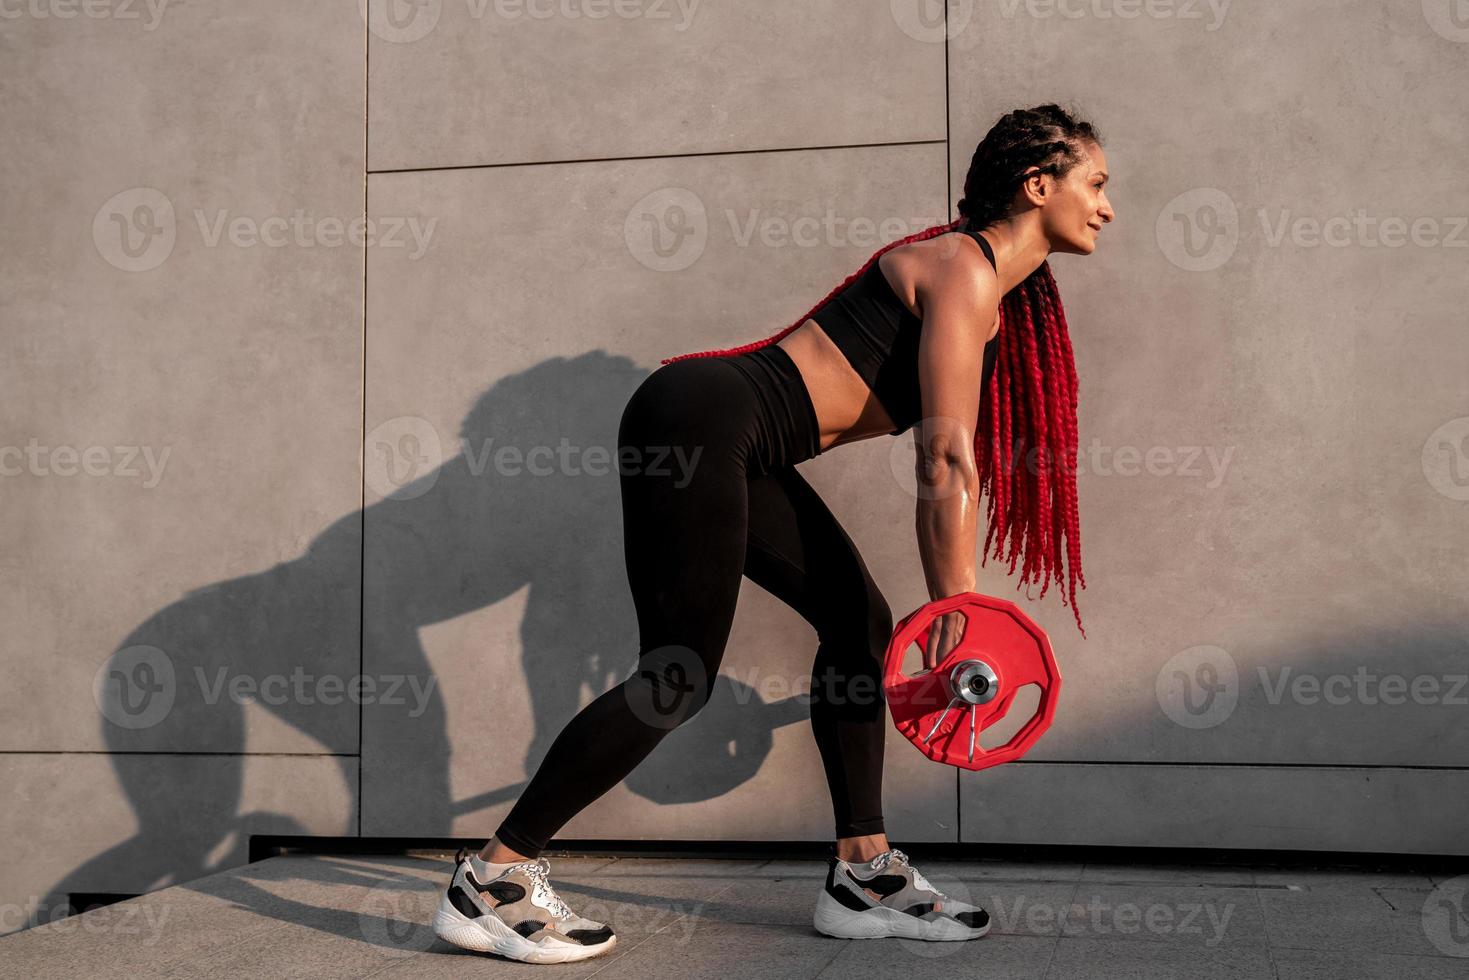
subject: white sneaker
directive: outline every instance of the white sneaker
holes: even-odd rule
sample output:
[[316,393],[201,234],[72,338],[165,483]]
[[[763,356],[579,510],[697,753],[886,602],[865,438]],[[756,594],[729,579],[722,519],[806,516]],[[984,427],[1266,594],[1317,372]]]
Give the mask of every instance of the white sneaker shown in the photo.
[[910,865],[905,853],[894,848],[876,857],[871,864],[852,865],[833,856],[829,858],[827,879],[815,905],[814,925],[819,932],[842,939],[896,937],[938,941],[967,940],[983,937],[990,929],[990,918],[984,909],[944,896]]
[[484,883],[476,878],[466,849],[456,854],[454,873],[435,914],[433,928],[436,935],[453,945],[476,952],[493,953],[528,963],[561,963],[591,958],[609,952],[618,939],[610,926],[576,915],[556,893],[549,882],[549,862],[544,858],[514,864]]

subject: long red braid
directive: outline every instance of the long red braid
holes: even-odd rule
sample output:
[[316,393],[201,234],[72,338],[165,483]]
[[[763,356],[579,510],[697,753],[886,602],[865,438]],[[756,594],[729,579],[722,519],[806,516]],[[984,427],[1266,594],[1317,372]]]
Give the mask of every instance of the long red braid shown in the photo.
[[[1038,579],[1042,598],[1052,579],[1065,586],[1078,628],[1085,637],[1076,603],[1076,587],[1086,588],[1081,568],[1076,482],[1078,432],[1076,420],[1077,377],[1061,299],[1047,261],[1042,263],[1027,279],[1002,298],[995,367],[982,398],[974,445],[981,493],[988,491],[988,528],[980,565],[986,564],[992,540],[996,560],[1009,561],[1011,574],[1020,562],[1019,588]],[[773,344],[795,331],[890,249],[954,231],[965,222],[962,217],[885,245],[806,313],[771,337],[732,348],[689,353],[663,359],[663,364],[691,358],[737,355]],[[1063,579],[1063,562],[1069,575]],[[1008,539],[1009,555],[1003,553]]]

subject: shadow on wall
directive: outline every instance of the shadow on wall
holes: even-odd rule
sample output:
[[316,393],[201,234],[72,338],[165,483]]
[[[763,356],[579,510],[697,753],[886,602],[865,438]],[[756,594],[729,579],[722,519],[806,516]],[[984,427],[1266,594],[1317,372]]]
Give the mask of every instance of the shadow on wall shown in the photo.
[[[637,661],[638,635],[623,559],[615,437],[623,406],[647,373],[627,358],[596,351],[573,358],[554,358],[498,382],[482,395],[461,425],[457,455],[447,447],[384,500],[336,520],[294,561],[192,591],[133,630],[113,654],[99,688],[101,724],[113,767],[137,820],[136,834],[68,873],[50,892],[55,902],[104,882],[138,894],[246,863],[249,835],[307,833],[289,813],[242,812],[249,701],[320,744],[337,761],[356,815],[364,807],[359,778],[359,705],[370,835],[449,837],[454,819],[518,797],[524,781],[456,801],[450,797],[449,760],[452,744],[441,688],[419,640],[419,630],[528,591],[521,633],[522,672],[532,701],[533,732],[506,732],[506,749],[525,744],[524,769],[530,775],[579,705],[628,677]],[[755,775],[771,748],[773,729],[810,716],[808,706],[793,699],[767,705],[754,690],[720,674],[706,708],[675,730],[625,782],[630,789],[658,804],[693,802],[721,796]],[[494,451],[506,447],[607,447],[600,476],[552,460],[545,475],[495,464]],[[484,687],[492,704],[496,674],[511,665],[488,649],[472,668],[450,682]],[[156,753],[205,753],[185,789],[157,764]],[[368,447],[422,460],[422,445],[373,446]],[[659,755],[684,778],[663,778]],[[360,676],[363,686],[355,700],[345,689]],[[351,817],[337,833],[358,834]]]

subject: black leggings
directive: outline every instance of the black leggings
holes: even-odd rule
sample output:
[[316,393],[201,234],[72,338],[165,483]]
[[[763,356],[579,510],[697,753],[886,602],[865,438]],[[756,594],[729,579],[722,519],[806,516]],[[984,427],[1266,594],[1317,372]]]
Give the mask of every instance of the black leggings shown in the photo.
[[[829,786],[838,838],[884,833],[881,799],[886,712],[881,683],[882,662],[893,627],[891,612],[851,539],[794,465],[819,453],[816,414],[796,366],[784,349],[774,344],[736,356],[694,358],[663,365],[642,382],[623,411],[618,434],[625,559],[641,637],[635,673],[584,707],[558,735],[522,795],[495,832],[500,842],[529,857],[537,857],[564,823],[631,773],[665,735],[707,704],[732,625],[742,574],[789,605],[815,628],[819,641],[812,671],[810,720]],[[681,447],[681,456],[658,447]]]

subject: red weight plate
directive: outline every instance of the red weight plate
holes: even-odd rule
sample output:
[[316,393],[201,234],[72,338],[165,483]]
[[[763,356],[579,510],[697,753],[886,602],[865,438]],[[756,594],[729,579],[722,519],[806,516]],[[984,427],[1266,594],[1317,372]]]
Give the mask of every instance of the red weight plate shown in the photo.
[[[1047,635],[1014,602],[968,592],[929,602],[903,619],[896,627],[885,657],[884,690],[895,727],[931,760],[975,771],[1019,759],[1040,737],[1052,722],[1062,679]],[[940,615],[957,610],[964,612],[966,623],[958,644],[933,670],[909,676],[902,673],[903,658],[910,645],[925,647],[930,626]],[[1035,713],[1006,744],[988,750],[978,742],[980,734],[1006,716],[1019,689],[1029,684],[1038,685],[1041,700]],[[991,684],[981,680],[972,688],[954,685],[954,674],[961,665],[971,673],[995,678]],[[983,695],[973,692],[988,687]]]

